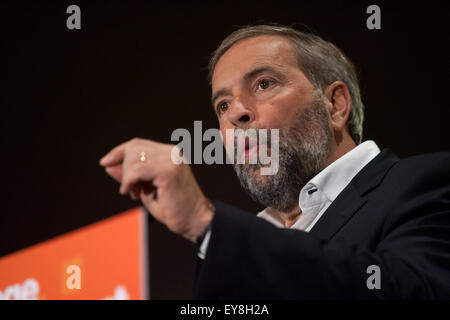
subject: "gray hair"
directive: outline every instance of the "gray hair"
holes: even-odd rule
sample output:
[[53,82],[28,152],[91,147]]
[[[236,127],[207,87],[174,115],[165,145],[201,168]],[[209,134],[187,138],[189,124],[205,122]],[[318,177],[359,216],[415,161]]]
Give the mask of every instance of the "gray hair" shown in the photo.
[[327,86],[336,81],[342,81],[348,88],[351,98],[351,106],[349,118],[347,124],[349,132],[356,144],[361,143],[362,139],[364,112],[364,106],[361,99],[359,83],[355,68],[351,61],[346,57],[344,53],[333,44],[313,34],[299,31],[287,26],[273,25],[257,25],[244,27],[235,31],[226,37],[219,46],[213,53],[208,66],[209,73],[208,75],[210,84],[212,83],[212,79],[215,66],[222,55],[236,43],[241,40],[258,36],[267,35],[281,36],[290,40],[295,47],[298,63],[300,69],[317,90],[323,91]]

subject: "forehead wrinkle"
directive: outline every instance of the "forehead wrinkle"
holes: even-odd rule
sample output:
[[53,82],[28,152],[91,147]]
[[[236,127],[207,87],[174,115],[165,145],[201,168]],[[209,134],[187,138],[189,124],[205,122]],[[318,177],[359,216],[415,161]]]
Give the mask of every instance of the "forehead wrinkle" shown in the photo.
[[222,55],[217,62],[213,75],[223,60],[227,59],[231,56],[239,55],[241,59],[238,60],[242,61],[244,57],[246,58],[251,58],[255,60],[268,60],[273,63],[275,58],[278,60],[282,53],[287,51],[290,53],[283,55],[289,57],[290,62],[296,65],[297,64],[297,60],[295,52],[295,48],[291,40],[275,35],[263,35],[240,40],[233,45],[226,51]]

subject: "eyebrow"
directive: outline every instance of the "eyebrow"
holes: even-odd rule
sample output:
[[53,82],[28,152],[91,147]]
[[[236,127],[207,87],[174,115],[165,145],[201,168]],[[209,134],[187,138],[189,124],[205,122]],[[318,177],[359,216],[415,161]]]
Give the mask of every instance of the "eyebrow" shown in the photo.
[[[271,73],[277,75],[275,76],[283,77],[283,76],[280,72],[269,66],[262,66],[248,72],[244,75],[243,80],[248,81],[255,78],[261,74],[267,72]],[[211,98],[211,103],[213,107],[215,103],[215,102],[219,97],[227,95],[231,95],[231,91],[228,89],[224,88],[219,90],[215,93],[213,95]]]
[[231,95],[231,91],[228,89],[221,89],[214,93],[214,94],[211,99],[211,103],[214,108],[215,102],[219,97],[227,95]]

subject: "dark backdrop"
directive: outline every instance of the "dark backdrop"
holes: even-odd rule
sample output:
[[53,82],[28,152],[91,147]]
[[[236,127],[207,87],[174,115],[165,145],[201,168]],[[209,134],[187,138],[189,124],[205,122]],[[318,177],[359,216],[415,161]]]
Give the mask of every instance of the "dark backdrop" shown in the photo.
[[[366,104],[364,138],[375,140],[381,148],[389,147],[402,157],[428,152],[450,150],[448,87],[448,10],[441,4],[424,1],[420,3],[402,2],[388,4],[379,2],[309,1],[282,2],[261,0],[253,2],[194,3],[189,1],[176,3],[144,1],[82,1],[64,2],[22,1],[0,2],[1,42],[1,173],[0,256],[75,229],[133,207],[136,203],[118,193],[119,186],[105,174],[97,162],[110,148],[135,136],[169,142],[172,131],[177,128],[188,128],[192,133],[194,120],[203,120],[204,129],[218,126],[209,102],[210,92],[206,79],[206,67],[209,55],[224,37],[238,26],[266,22],[275,22],[309,29],[338,45],[355,63],[360,73],[363,100]],[[155,298],[178,298],[189,297],[194,264],[194,253],[191,244],[171,234],[154,221],[151,226],[151,264],[153,292]],[[194,165],[193,170],[205,193],[213,199],[219,199],[252,211],[262,209],[242,192],[230,166]],[[374,3],[381,7],[382,30],[367,30],[366,25],[366,7]],[[82,30],[66,29],[66,7],[74,3],[81,7]]]

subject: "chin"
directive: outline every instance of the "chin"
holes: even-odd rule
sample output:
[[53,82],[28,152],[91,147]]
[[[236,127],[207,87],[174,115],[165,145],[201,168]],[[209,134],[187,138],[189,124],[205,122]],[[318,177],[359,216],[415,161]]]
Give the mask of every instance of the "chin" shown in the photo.
[[261,168],[256,168],[258,169],[253,170],[251,176],[252,174],[252,176],[253,183],[261,184],[265,184],[270,176],[268,175],[262,175],[261,172]]

